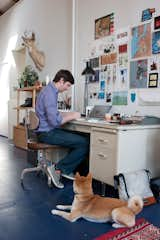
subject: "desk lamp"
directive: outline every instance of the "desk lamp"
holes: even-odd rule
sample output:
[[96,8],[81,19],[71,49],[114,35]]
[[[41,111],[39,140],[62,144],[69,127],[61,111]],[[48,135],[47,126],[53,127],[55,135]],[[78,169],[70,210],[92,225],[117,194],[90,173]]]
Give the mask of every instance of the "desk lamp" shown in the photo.
[[88,105],[88,88],[89,78],[95,75],[95,72],[91,67],[88,61],[86,62],[86,66],[82,73],[82,75],[86,76],[85,77],[85,81],[84,92],[84,103],[83,108],[83,112],[86,116],[86,108]]

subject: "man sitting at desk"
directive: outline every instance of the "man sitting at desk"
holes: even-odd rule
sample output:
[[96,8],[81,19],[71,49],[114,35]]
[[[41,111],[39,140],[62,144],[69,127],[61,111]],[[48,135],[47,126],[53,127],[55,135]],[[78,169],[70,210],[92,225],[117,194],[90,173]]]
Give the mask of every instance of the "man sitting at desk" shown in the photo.
[[59,92],[63,92],[69,89],[74,82],[74,79],[71,73],[67,70],[59,70],[52,81],[54,82],[50,82],[44,89],[42,89],[37,98],[36,103],[36,113],[39,119],[39,125],[37,130],[38,140],[44,143],[63,146],[64,147],[69,148],[68,154],[55,165],[50,166],[47,168],[50,175],[55,186],[59,188],[63,188],[65,186],[61,183],[60,178],[61,175],[65,177],[70,179],[74,179],[74,175],[73,172],[81,162],[85,159],[88,154],[89,150],[89,143],[88,139],[82,136],[68,131],[61,128],[61,126],[65,123],[75,119],[80,118],[80,113],[76,112],[59,112],[57,108],[57,100]]

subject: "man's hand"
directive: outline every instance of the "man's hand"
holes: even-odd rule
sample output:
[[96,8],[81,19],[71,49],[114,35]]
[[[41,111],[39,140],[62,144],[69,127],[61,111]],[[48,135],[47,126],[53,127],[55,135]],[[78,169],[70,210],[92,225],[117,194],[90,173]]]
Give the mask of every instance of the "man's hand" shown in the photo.
[[62,118],[62,123],[60,124],[64,125],[63,124],[72,120],[80,118],[80,116],[81,116],[79,112],[61,112],[62,117],[63,119]]
[[77,119],[81,117],[81,114],[78,112],[72,112],[73,114],[73,119]]

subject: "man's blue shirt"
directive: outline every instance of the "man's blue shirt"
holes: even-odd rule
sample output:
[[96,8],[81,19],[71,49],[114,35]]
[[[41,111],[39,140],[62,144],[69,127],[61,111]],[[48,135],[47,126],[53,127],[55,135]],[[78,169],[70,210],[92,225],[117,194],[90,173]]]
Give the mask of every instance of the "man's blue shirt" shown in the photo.
[[36,113],[39,119],[39,126],[37,130],[39,132],[47,132],[51,130],[60,126],[62,121],[62,117],[60,113],[57,108],[58,91],[56,87],[54,86],[53,82],[50,82],[45,88],[41,90],[41,91],[37,97],[36,104]]

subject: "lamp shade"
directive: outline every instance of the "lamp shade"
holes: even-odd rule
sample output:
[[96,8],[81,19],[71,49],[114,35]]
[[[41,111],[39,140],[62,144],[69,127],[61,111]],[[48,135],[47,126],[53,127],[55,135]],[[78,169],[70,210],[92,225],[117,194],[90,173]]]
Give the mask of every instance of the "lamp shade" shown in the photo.
[[89,64],[89,62],[86,62],[86,68],[83,70],[82,75],[95,75],[95,71],[93,70]]

